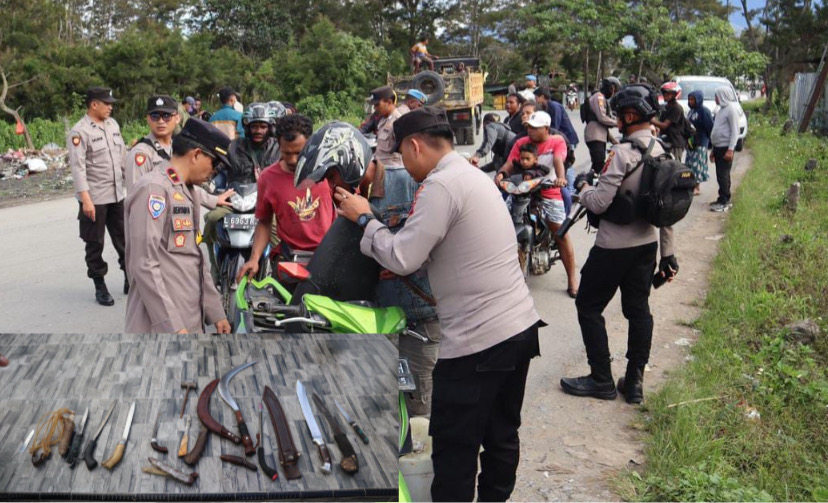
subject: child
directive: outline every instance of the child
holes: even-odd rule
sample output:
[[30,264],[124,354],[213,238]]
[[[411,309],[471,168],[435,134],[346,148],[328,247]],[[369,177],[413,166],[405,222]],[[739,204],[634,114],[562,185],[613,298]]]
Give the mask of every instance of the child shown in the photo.
[[517,160],[515,163],[515,168],[520,168],[523,172],[523,180],[530,180],[548,175],[550,172],[550,167],[543,165],[539,165],[537,162],[538,158],[536,145],[530,143],[526,143],[519,148],[520,155],[519,164]]

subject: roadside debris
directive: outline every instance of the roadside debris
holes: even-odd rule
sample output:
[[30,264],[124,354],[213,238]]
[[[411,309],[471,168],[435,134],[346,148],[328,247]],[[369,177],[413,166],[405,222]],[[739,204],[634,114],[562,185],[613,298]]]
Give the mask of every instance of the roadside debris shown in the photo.
[[45,172],[49,170],[58,170],[67,168],[67,150],[53,143],[47,145],[41,150],[9,150],[0,156],[0,182],[11,179],[20,179],[33,174]]

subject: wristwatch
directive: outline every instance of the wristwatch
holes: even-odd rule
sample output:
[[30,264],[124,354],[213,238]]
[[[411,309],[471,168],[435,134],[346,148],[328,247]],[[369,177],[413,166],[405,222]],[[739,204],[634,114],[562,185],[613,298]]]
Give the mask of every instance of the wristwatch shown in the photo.
[[375,218],[373,214],[371,213],[364,213],[360,215],[359,215],[356,222],[359,227],[363,229],[366,227],[369,222]]

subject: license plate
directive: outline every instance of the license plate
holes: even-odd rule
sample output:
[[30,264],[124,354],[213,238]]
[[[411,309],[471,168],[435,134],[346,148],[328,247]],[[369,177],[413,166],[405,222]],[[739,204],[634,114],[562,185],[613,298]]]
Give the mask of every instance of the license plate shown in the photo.
[[255,228],[257,222],[254,214],[244,214],[242,215],[226,215],[224,218],[224,222],[225,228],[233,230],[239,229],[244,230]]

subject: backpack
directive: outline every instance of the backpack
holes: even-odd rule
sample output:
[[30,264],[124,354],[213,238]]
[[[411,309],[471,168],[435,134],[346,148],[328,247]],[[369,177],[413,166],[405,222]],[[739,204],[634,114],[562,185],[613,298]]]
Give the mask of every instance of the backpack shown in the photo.
[[646,149],[640,142],[633,142],[634,146],[643,152],[641,164],[643,170],[638,196],[638,203],[639,215],[652,225],[660,228],[673,225],[683,219],[689,210],[693,200],[693,192],[695,185],[695,175],[691,169],[674,158],[667,152],[655,157],[650,156],[655,140],[652,140]]
[[581,122],[585,124],[589,122],[590,118],[590,113],[589,100],[585,99],[583,103],[581,103],[579,110]]

